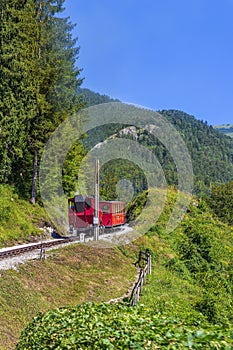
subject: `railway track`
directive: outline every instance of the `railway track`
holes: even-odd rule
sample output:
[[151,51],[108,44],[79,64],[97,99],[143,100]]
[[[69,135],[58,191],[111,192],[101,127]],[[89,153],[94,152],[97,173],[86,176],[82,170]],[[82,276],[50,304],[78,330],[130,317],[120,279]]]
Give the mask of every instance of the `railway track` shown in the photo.
[[[41,242],[22,245],[5,248],[0,249],[0,261],[9,258],[19,256],[25,253],[30,252],[37,250],[42,250],[56,246],[66,243],[73,242],[75,241],[80,242],[80,241],[79,237],[75,236],[77,237],[69,237],[56,239],[48,241],[43,241]],[[116,234],[122,230],[125,226],[124,224],[123,226],[114,228],[115,229],[107,229],[105,230],[105,234],[100,234],[100,239],[103,238],[103,240],[107,236],[112,236],[110,235],[114,233]],[[93,237],[87,235],[85,241],[89,242],[87,241],[93,240]],[[124,233],[124,229],[123,232],[121,233]]]
[[21,246],[17,246],[13,247],[0,249],[0,260],[6,259],[12,257],[18,256],[24,254],[24,253],[40,249],[44,249],[48,248],[62,244],[71,242],[78,239],[72,238],[66,238],[64,239],[55,239],[50,241],[46,241],[38,243],[26,244]]

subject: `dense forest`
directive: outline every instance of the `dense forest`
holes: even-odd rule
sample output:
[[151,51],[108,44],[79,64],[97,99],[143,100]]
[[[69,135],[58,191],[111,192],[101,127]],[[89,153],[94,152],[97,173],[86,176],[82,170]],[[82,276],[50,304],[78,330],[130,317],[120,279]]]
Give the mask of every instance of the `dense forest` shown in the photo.
[[207,125],[207,123],[200,121],[189,115],[183,112],[171,110],[172,111],[161,111],[162,114],[167,117],[170,122],[176,127],[183,137],[191,155],[194,171],[196,192],[202,192],[210,189],[212,183],[226,182],[232,180],[233,168],[233,144],[232,140],[216,131],[212,126]]
[[[226,182],[232,180],[233,168],[233,141],[204,122],[196,119],[195,117],[178,110],[163,110],[158,112],[168,120],[178,131],[184,140],[191,156],[192,160],[194,175],[194,193],[199,194],[209,193],[211,189],[212,184]],[[169,185],[177,183],[176,167],[169,152],[160,141],[155,138],[145,130],[137,130],[136,133],[138,142],[149,148],[157,157],[162,167]],[[109,179],[109,169],[111,169],[112,178],[115,178],[116,184],[120,179],[125,177],[134,184],[137,182],[137,186],[135,193],[142,192],[145,188],[145,181],[142,174],[138,172],[137,167],[132,171],[127,172],[128,162],[126,165],[124,161],[119,160],[111,162],[102,169],[101,176],[103,188],[101,193],[106,195],[106,188],[104,188],[104,182],[109,189],[108,177]],[[83,141],[85,147],[88,151],[98,143],[102,142],[113,134],[119,137],[125,137],[132,138],[136,135],[123,135],[119,132],[126,126],[119,124],[110,125],[96,128],[90,131],[87,136]],[[78,89],[82,94],[89,105],[100,103],[115,102],[111,99],[107,96],[103,96],[100,100],[100,95],[85,89]],[[112,198],[116,198],[116,193],[111,192]],[[142,180],[135,180],[135,177]],[[110,184],[114,184],[113,180]]]

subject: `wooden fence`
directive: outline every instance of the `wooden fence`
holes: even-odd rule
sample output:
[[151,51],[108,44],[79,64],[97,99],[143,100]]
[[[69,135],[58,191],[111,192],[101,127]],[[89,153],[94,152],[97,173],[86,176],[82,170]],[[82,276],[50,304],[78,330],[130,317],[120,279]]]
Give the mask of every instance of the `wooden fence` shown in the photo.
[[130,297],[130,304],[134,306],[135,305],[136,305],[139,300],[141,291],[142,291],[143,286],[146,282],[146,280],[147,274],[151,274],[152,262],[151,255],[147,250],[144,252],[140,251],[139,258],[136,264],[138,264],[140,268],[140,270],[138,278],[132,290]]

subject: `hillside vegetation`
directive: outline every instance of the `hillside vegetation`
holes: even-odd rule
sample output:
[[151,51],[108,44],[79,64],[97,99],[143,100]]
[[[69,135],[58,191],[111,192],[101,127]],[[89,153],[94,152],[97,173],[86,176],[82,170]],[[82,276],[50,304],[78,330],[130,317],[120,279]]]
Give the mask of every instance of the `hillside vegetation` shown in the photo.
[[[185,141],[192,160],[194,175],[194,192],[197,194],[209,193],[211,188],[211,183],[220,183],[232,180],[233,168],[233,140],[216,130],[212,127],[190,115],[178,110],[163,110],[158,112],[165,117],[177,130]],[[148,131],[141,129],[136,130],[133,134],[123,134],[119,132],[127,125],[117,124],[116,120],[116,124],[112,124],[99,127],[89,131],[86,138],[82,142],[87,152],[98,143],[102,142],[112,135],[119,137],[134,139],[136,134],[137,138],[137,142],[144,145],[155,154],[163,169],[168,185],[177,184],[177,177],[176,166],[169,152],[160,141],[151,135]],[[126,172],[129,164],[125,165],[125,160],[114,160],[107,163],[101,170],[101,181],[109,188],[120,180],[125,178],[134,184],[137,183],[136,194],[146,189],[143,177],[134,165],[133,171]],[[98,97],[95,93],[91,94],[92,100],[89,98],[90,92],[89,90],[87,97],[91,103],[95,100],[98,104]],[[105,97],[104,102],[111,102],[115,101]],[[85,90],[80,89],[84,95],[85,97]],[[109,176],[109,169],[111,169],[111,176]],[[107,190],[103,187],[103,194]],[[139,178],[136,181],[135,177]]]
[[[55,139],[56,151],[50,154],[50,166],[44,168],[44,173],[51,175],[46,183],[48,190],[51,186],[57,197],[63,191],[56,193],[56,183],[61,172],[63,176],[63,187],[67,196],[73,194],[83,179],[78,178],[78,169],[90,149],[110,136],[135,138],[155,154],[163,169],[167,182],[171,187],[163,213],[157,223],[142,237],[131,244],[112,249],[99,249],[82,245],[74,245],[48,253],[45,261],[33,260],[15,269],[1,270],[0,287],[0,350],[13,350],[18,342],[17,350],[61,349],[84,348],[163,349],[203,348],[220,349],[232,349],[233,290],[232,182],[221,187],[212,184],[231,181],[233,172],[233,140],[204,123],[183,112],[174,110],[162,110],[161,114],[177,128],[187,145],[193,164],[194,171],[195,193],[199,195],[213,191],[209,199],[194,198],[183,221],[175,231],[168,235],[165,228],[177,194],[174,188],[177,184],[176,166],[169,152],[158,139],[154,138],[143,129],[134,129],[134,134],[128,135],[119,132],[129,125],[115,124],[94,129],[78,140],[71,136],[72,122],[67,127],[65,137],[74,141],[64,161],[62,138]],[[0,5],[1,20],[0,26],[0,247],[31,241],[43,235],[42,226],[50,224],[47,216],[42,207],[38,182],[38,175],[42,153],[50,137],[60,125],[85,107],[95,104],[118,101],[86,89],[80,89],[82,79],[77,62],[79,51],[76,40],[72,38],[73,25],[68,18],[62,18],[64,0],[45,0],[35,1],[1,0]],[[114,199],[118,196],[115,186],[121,179],[134,185],[134,197],[127,214],[132,220],[136,218],[146,200],[147,182],[140,167],[119,158],[104,165],[99,176],[102,198]],[[149,249],[153,257],[153,273],[141,299],[144,305],[131,309],[127,304],[107,306],[104,302],[124,294],[135,279],[137,271],[133,264],[140,249]],[[63,169],[58,174],[56,165],[62,161]],[[19,340],[20,332],[28,325],[26,329]],[[78,123],[84,122],[79,116]],[[90,173],[86,172],[90,183]]]
[[107,349],[111,350],[118,349],[198,349],[229,349],[233,343],[232,332],[228,329],[222,330],[220,327],[203,325],[198,331],[196,327],[189,326],[174,318],[166,318],[159,314],[155,314],[152,310],[141,307],[130,307],[120,304],[93,304],[89,303],[70,309],[65,308],[50,312],[45,315],[40,316],[26,329],[24,334],[25,338],[18,345],[16,349],[33,349],[44,350],[49,348],[58,349]]
[[[123,305],[85,304],[72,308],[64,308],[55,310],[43,315],[39,315],[24,331],[19,342],[17,349],[29,349],[31,345],[39,349],[46,349],[48,344],[64,349],[80,346],[84,349],[99,348],[112,349],[116,348],[139,349],[151,349],[155,348],[168,349],[231,349],[233,342],[233,314],[232,309],[233,287],[233,231],[232,227],[220,221],[208,206],[205,200],[198,200],[194,198],[182,223],[174,232],[167,234],[165,228],[176,197],[176,191],[170,189],[166,206],[157,224],[150,229],[148,233],[130,245],[122,247],[121,251],[128,256],[141,249],[149,249],[153,258],[153,271],[142,294],[140,301],[142,305],[135,308],[129,307],[127,303]],[[136,203],[133,210],[141,212]],[[130,215],[135,215],[131,210]],[[83,323],[84,317],[87,323]]]
[[76,92],[76,94],[82,98],[86,106],[93,106],[97,104],[107,103],[112,102],[121,102],[117,99],[114,99],[110,97],[107,95],[103,95],[99,93],[93,91],[87,88],[77,87]]
[[231,225],[233,225],[233,181],[228,182],[230,183],[226,183],[219,185],[213,185],[212,188],[211,193],[209,197],[207,197],[207,201],[209,205],[213,210],[216,215],[223,221]]
[[190,153],[192,160],[195,179],[195,188],[197,193],[201,191],[209,191],[211,183],[216,182],[220,183],[232,180],[233,168],[233,140],[217,132],[212,126],[208,126],[207,123],[202,122],[183,112],[174,110],[168,111],[160,111],[160,113],[166,117],[177,129],[184,139]]
[[43,230],[43,226],[50,226],[50,223],[46,213],[43,208],[39,205],[32,206],[29,202],[24,200],[20,198],[16,190],[12,187],[5,185],[0,185],[0,247],[9,246],[14,244],[18,244],[33,241],[40,237],[42,237],[46,234]]
[[[38,252],[38,258],[21,265],[15,270],[1,271],[0,286],[0,298],[1,302],[0,319],[0,350],[14,350],[22,329],[39,313],[45,312],[51,309],[68,306],[73,306],[85,302],[102,302],[125,295],[136,277],[137,272],[132,263],[135,260],[133,252],[128,258],[118,249],[96,249],[80,244],[75,244],[55,250],[46,252],[46,260],[40,262]],[[31,345],[27,348],[38,350],[40,349]]]

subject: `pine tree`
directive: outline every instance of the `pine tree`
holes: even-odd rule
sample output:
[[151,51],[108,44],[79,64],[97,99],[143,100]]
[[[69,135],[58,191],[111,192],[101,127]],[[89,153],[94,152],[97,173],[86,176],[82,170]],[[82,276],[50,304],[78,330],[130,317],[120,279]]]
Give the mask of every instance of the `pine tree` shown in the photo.
[[50,135],[59,124],[71,114],[78,110],[82,105],[75,92],[81,81],[78,77],[81,71],[74,66],[80,49],[75,47],[77,41],[71,38],[73,26],[68,19],[57,16],[63,9],[64,0],[25,0],[21,1],[13,0],[2,0],[0,4],[1,21],[0,26],[1,45],[0,60],[0,89],[1,93],[0,102],[0,181],[13,182],[21,187],[21,191],[29,191],[29,181],[32,181],[32,189],[31,202],[35,204],[38,165],[42,149]]
[[27,53],[24,44],[25,33],[27,29],[26,20],[24,10],[25,1],[19,2],[16,0],[2,0],[0,3],[0,17],[1,15],[0,28],[0,118],[0,182],[8,182],[11,177],[13,169],[13,164],[23,157],[23,151],[25,147],[26,135],[26,120],[30,116],[32,109],[32,101],[30,97],[27,77],[25,73],[25,66],[27,63]]
[[33,176],[31,202],[35,204],[38,161],[40,155],[40,151],[47,140],[51,133],[62,121],[80,108],[80,103],[75,94],[77,86],[82,82],[76,78],[80,72],[75,66],[76,61],[79,49],[75,47],[76,40],[73,40],[71,34],[73,26],[67,19],[63,18],[55,17],[55,14],[62,11],[62,7],[63,1],[39,0],[38,4],[36,16],[37,17],[39,38],[38,39],[38,57],[35,57],[35,74],[33,77],[35,81],[34,85],[37,86],[37,97],[36,97],[38,108],[37,114],[34,119],[30,121],[30,127],[29,131],[30,139],[29,145],[34,155],[33,168]]

